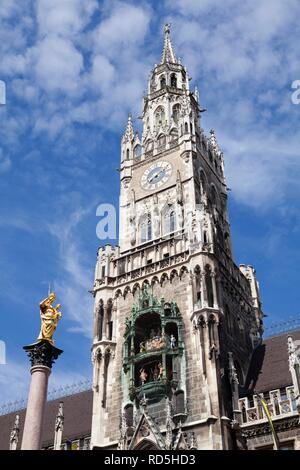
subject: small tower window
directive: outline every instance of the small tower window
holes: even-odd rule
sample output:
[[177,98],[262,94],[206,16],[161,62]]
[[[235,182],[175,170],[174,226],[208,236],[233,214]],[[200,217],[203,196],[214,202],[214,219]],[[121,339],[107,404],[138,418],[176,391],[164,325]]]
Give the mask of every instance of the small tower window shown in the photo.
[[163,106],[160,106],[156,109],[155,114],[155,122],[157,127],[162,126],[160,125],[164,124],[165,118],[165,111]]
[[173,106],[173,116],[172,114],[173,119],[176,124],[179,122],[180,112],[180,104],[178,103]]
[[166,81],[165,76],[162,76],[160,80],[160,88],[165,88],[166,85]]
[[133,425],[133,405],[130,404],[126,406],[124,410],[126,423],[128,427],[132,427]]
[[134,150],[134,154],[135,158],[140,158],[142,153],[142,149],[141,144],[140,146],[139,144],[135,146]]
[[153,150],[153,142],[152,140],[148,140],[146,143],[145,147],[145,151],[147,152],[151,152],[149,151]]
[[166,208],[163,214],[163,233],[166,234],[174,232],[176,229],[176,215],[173,206],[171,206]]
[[185,132],[187,135],[188,131],[188,123],[185,123]]
[[166,136],[163,134],[161,134],[158,138],[158,147],[160,148],[164,148],[166,144]]
[[174,72],[171,76],[171,87],[177,88],[177,78],[175,73]]
[[205,268],[205,279],[207,294],[207,300],[209,308],[214,306],[213,287],[212,282],[211,270],[210,266],[207,265]]
[[129,160],[129,149],[127,149],[126,152],[126,159]]
[[185,412],[185,407],[184,392],[182,391],[178,391],[175,396],[175,406],[176,414],[184,414]]
[[147,241],[151,240],[152,236],[152,229],[151,220],[151,216],[150,214],[146,214],[142,219],[141,222],[140,231],[141,237],[141,243],[145,243]]

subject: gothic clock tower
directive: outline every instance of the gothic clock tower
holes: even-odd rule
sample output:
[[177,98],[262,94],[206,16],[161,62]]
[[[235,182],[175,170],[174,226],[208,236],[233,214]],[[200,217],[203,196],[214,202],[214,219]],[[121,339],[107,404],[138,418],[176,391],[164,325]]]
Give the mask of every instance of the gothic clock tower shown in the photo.
[[237,404],[253,350],[260,341],[262,330],[262,315],[258,285],[253,267],[244,265],[237,267],[233,262],[227,207],[227,188],[224,173],[224,159],[213,130],[207,139],[200,123],[201,109],[198,90],[191,91],[188,71],[175,56],[170,37],[170,26],[166,25],[164,31],[164,46],[160,64],[155,66],[149,79],[148,92],[143,101],[143,132],[141,138],[134,130],[130,115],[121,145],[120,188],[120,227],[119,246],[99,247],[93,292],[95,300],[92,355],[93,365],[93,402],[92,447],[115,449],[229,449],[242,445],[239,430],[240,417]]

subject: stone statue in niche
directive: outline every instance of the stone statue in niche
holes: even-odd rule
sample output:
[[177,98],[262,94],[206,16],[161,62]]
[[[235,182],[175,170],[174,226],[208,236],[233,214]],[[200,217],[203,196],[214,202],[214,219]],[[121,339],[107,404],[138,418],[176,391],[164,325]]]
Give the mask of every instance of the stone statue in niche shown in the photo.
[[171,349],[175,349],[176,347],[176,339],[174,335],[172,334],[171,333],[170,340],[170,345]]
[[142,385],[147,381],[148,375],[144,368],[141,368],[140,371],[140,378]]

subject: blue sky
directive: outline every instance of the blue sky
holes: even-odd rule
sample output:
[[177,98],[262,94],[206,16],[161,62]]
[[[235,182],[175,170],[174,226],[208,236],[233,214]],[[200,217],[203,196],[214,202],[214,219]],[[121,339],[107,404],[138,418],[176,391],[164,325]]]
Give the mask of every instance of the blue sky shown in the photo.
[[7,104],[0,109],[0,240],[1,304],[0,337],[7,344],[7,365],[0,365],[0,402],[24,396],[27,392],[29,368],[22,346],[34,341],[39,331],[39,301],[46,296],[49,281],[62,304],[63,319],[56,334],[56,344],[65,351],[55,366],[50,386],[71,383],[91,375],[90,348],[93,305],[89,290],[92,286],[97,247],[101,243],[96,236],[96,207],[103,202],[118,204],[118,173],[120,141],[128,112],[132,111],[136,127],[140,125],[141,102],[151,68],[159,61],[162,47],[162,26],[167,21],[172,24],[172,37],[176,52],[188,69],[200,93],[201,105],[208,109],[201,120],[206,133],[213,127],[225,155],[226,175],[230,191],[230,217],[234,251],[236,263],[247,263],[256,266],[267,323],[299,315],[299,262],[300,205],[299,192],[300,107],[291,102],[293,80],[300,80],[299,0],[228,0],[221,2],[215,0],[143,2],[82,0],[3,0],[0,4],[0,77],[7,85]]

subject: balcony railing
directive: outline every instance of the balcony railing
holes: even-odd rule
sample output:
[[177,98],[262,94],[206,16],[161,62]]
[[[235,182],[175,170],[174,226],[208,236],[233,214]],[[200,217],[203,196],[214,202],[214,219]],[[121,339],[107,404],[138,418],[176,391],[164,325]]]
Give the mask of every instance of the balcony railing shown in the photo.
[[[259,395],[266,401],[270,415],[274,418],[278,418],[290,415],[297,414],[296,403],[293,387],[287,387],[284,389],[273,390]],[[239,408],[241,412],[242,420],[242,424],[251,424],[260,421],[266,420],[265,414],[259,399],[257,396],[253,396],[253,401],[246,398],[239,399]]]

